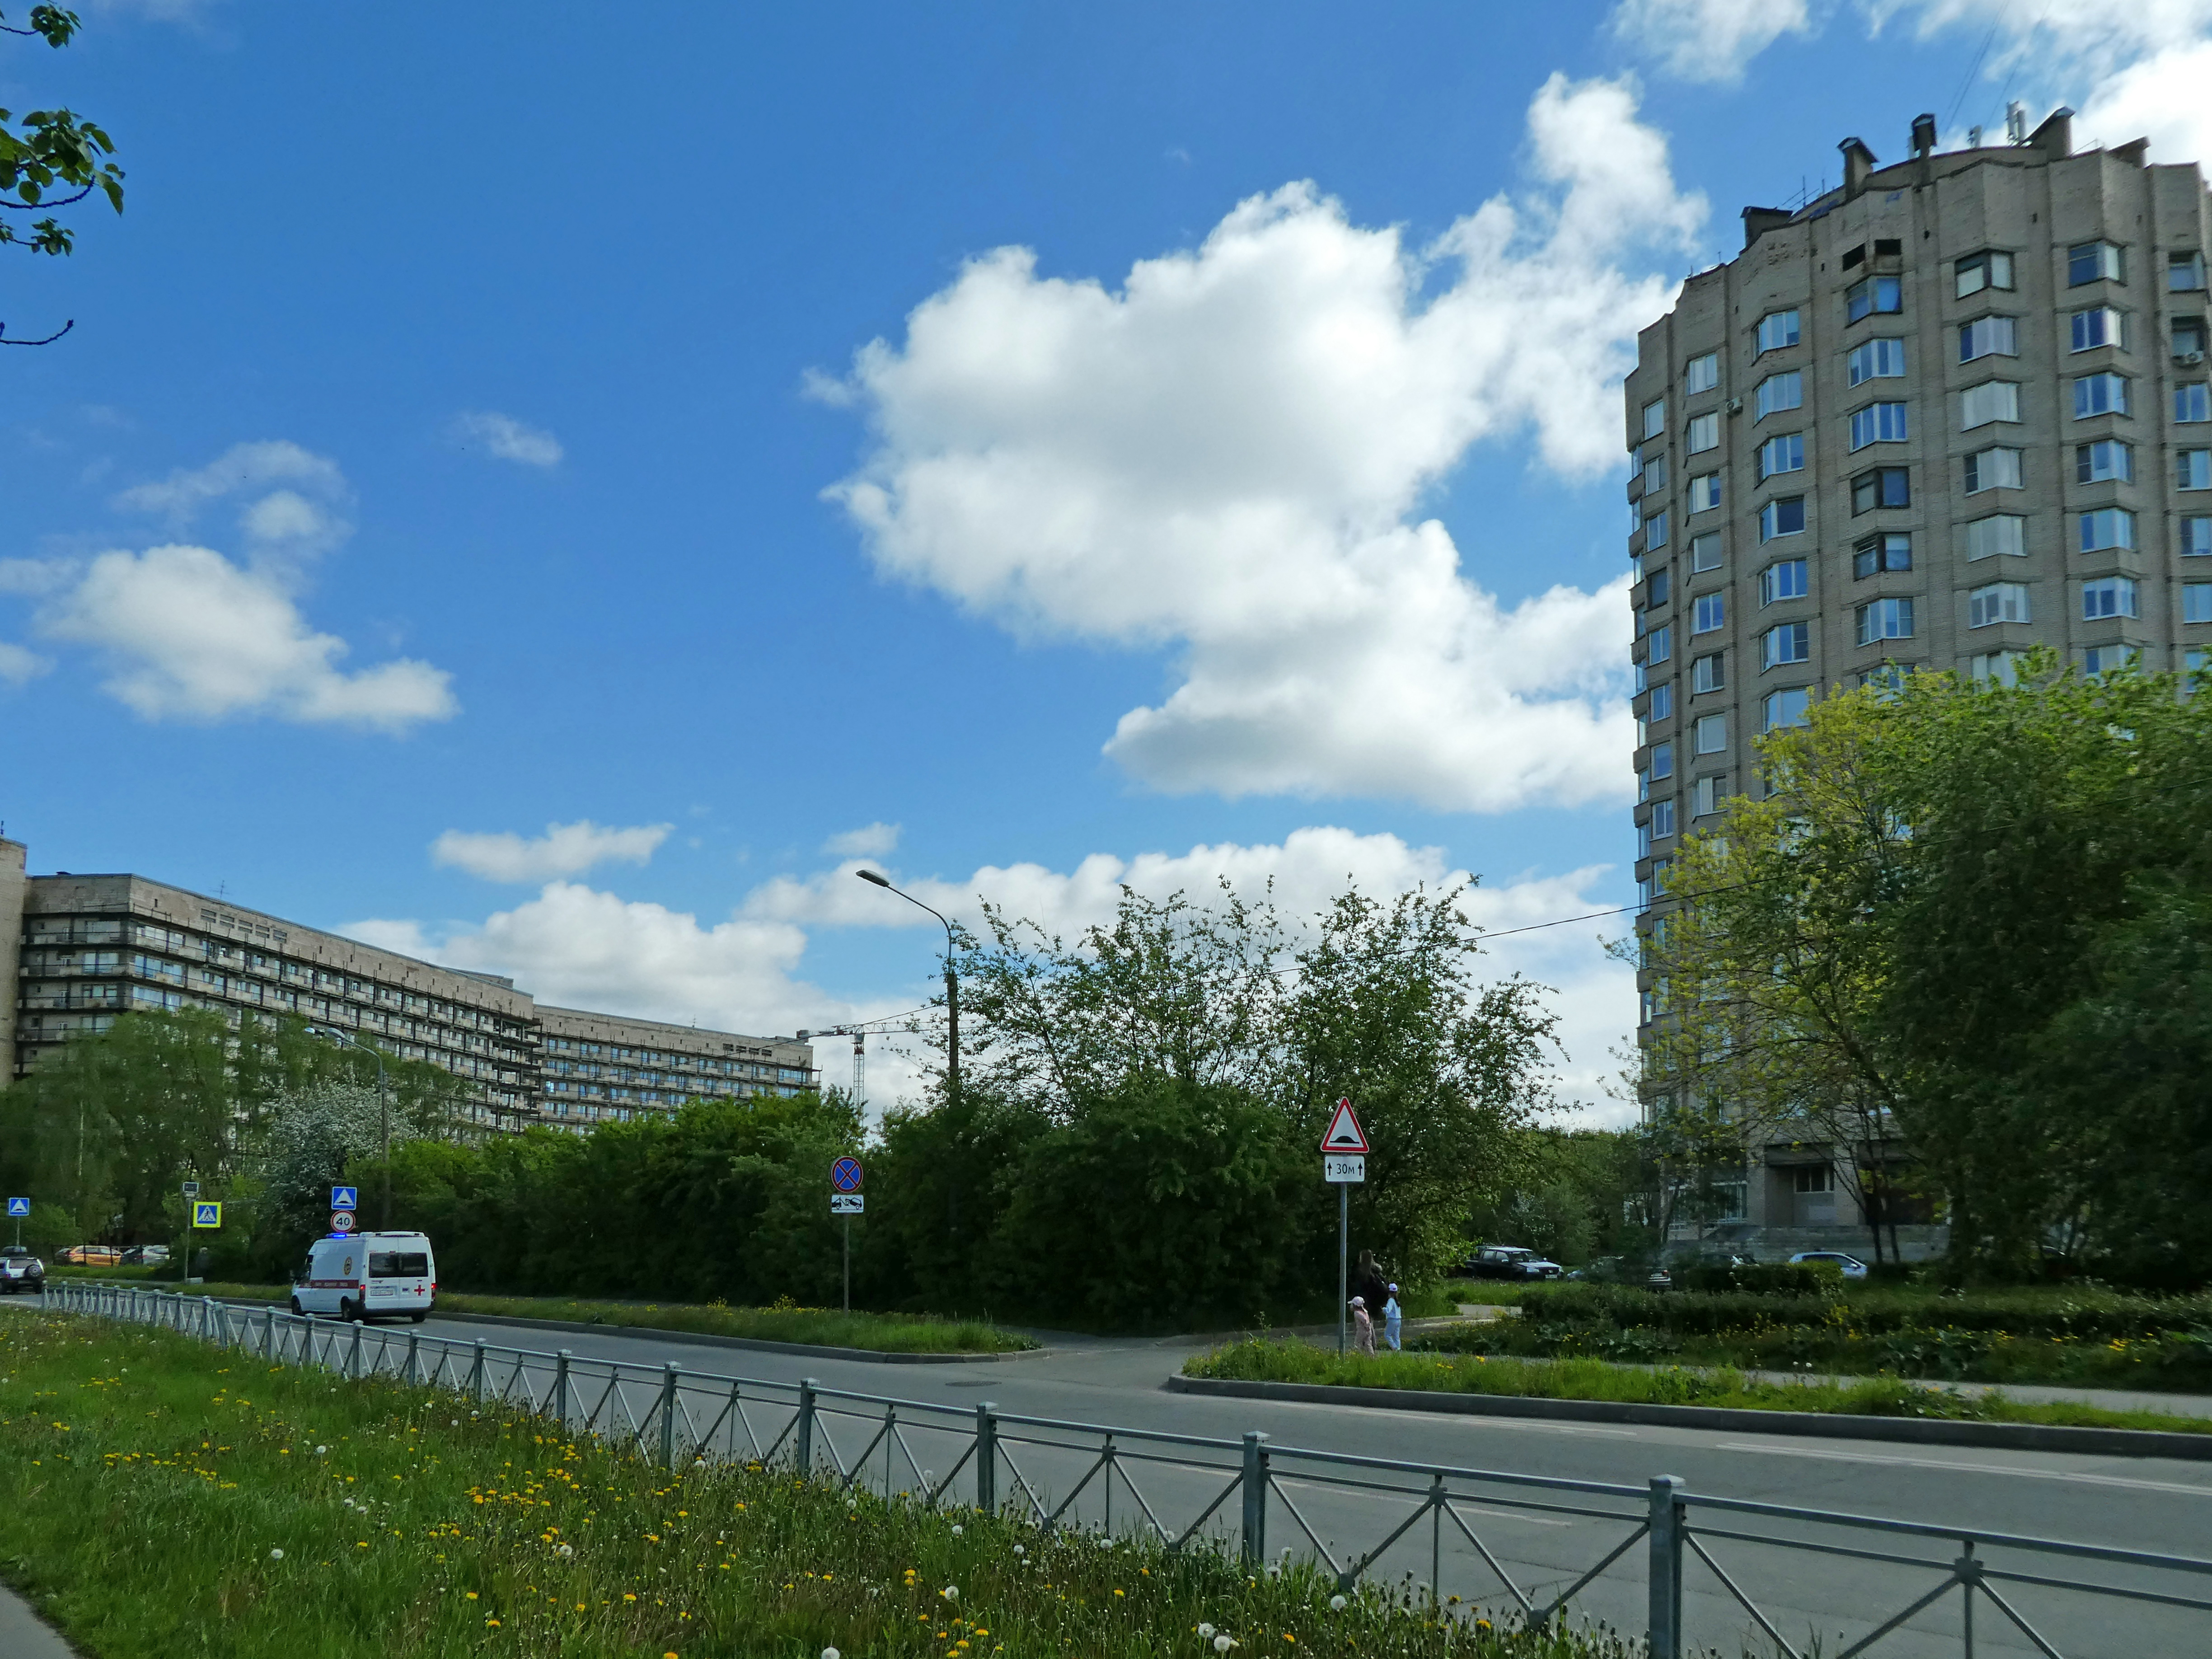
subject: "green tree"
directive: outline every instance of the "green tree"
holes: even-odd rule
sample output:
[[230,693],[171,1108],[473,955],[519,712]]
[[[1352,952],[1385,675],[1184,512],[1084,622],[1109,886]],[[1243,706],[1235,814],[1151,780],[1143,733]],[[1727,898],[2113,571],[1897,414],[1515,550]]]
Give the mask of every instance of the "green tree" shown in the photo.
[[[64,256],[74,252],[74,234],[53,216],[53,210],[72,204],[97,191],[120,214],[123,204],[123,171],[105,158],[113,154],[113,144],[103,128],[64,107],[29,111],[19,117],[0,107],[0,210],[45,215],[29,222],[26,236],[0,212],[0,244],[50,256]],[[40,39],[57,50],[69,44],[81,25],[76,13],[51,5],[37,5],[28,13],[28,28],[0,23],[0,33]],[[6,340],[0,323],[0,344],[44,344],[68,331],[73,322],[43,340]]]

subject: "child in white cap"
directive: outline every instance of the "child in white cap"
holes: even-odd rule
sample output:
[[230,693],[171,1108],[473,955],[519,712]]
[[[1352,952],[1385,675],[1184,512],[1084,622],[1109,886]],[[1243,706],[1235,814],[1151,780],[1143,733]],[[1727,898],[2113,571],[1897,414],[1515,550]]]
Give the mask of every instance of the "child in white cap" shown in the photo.
[[1401,1351],[1402,1311],[1398,1300],[1398,1286],[1392,1283],[1389,1287],[1389,1296],[1383,1308],[1385,1340],[1393,1352]]
[[1372,1358],[1376,1352],[1374,1325],[1363,1297],[1354,1296],[1349,1303],[1353,1328],[1353,1346],[1355,1352]]

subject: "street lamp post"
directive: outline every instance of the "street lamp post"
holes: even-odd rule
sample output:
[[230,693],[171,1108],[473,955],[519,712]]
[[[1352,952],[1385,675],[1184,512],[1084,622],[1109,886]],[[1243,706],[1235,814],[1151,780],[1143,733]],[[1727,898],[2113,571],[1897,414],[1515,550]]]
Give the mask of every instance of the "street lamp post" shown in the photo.
[[949,1030],[948,1100],[957,1107],[959,1097],[959,1037],[957,981],[954,959],[954,938],[952,923],[931,907],[892,885],[885,877],[871,870],[860,869],[854,872],[861,879],[891,892],[929,913],[945,927],[947,941],[945,969]]
[[307,1027],[309,1035],[325,1036],[373,1056],[377,1067],[382,1166],[382,1192],[380,1206],[380,1230],[389,1230],[392,1187],[391,1180],[388,1101],[385,1059],[380,1048],[362,1042],[334,1027]]

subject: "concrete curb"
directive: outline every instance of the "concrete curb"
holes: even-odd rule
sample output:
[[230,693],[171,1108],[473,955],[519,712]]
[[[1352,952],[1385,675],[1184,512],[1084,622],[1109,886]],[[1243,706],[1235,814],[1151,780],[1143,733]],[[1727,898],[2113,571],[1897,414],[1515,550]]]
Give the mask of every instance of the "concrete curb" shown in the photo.
[[1222,1397],[1387,1408],[1438,1413],[1686,1428],[1794,1437],[1882,1441],[2068,1453],[2078,1455],[2212,1461],[2212,1435],[2168,1431],[1975,1422],[1479,1395],[1438,1391],[1189,1377],[1178,1374],[1167,1379],[1168,1391]]

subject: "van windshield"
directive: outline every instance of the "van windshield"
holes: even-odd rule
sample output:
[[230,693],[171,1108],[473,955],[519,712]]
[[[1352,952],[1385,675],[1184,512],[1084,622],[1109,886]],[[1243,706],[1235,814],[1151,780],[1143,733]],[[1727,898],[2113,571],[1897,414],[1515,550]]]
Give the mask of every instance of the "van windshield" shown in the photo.
[[427,1252],[374,1252],[369,1257],[369,1270],[371,1278],[398,1278],[427,1277],[428,1273],[428,1257]]

